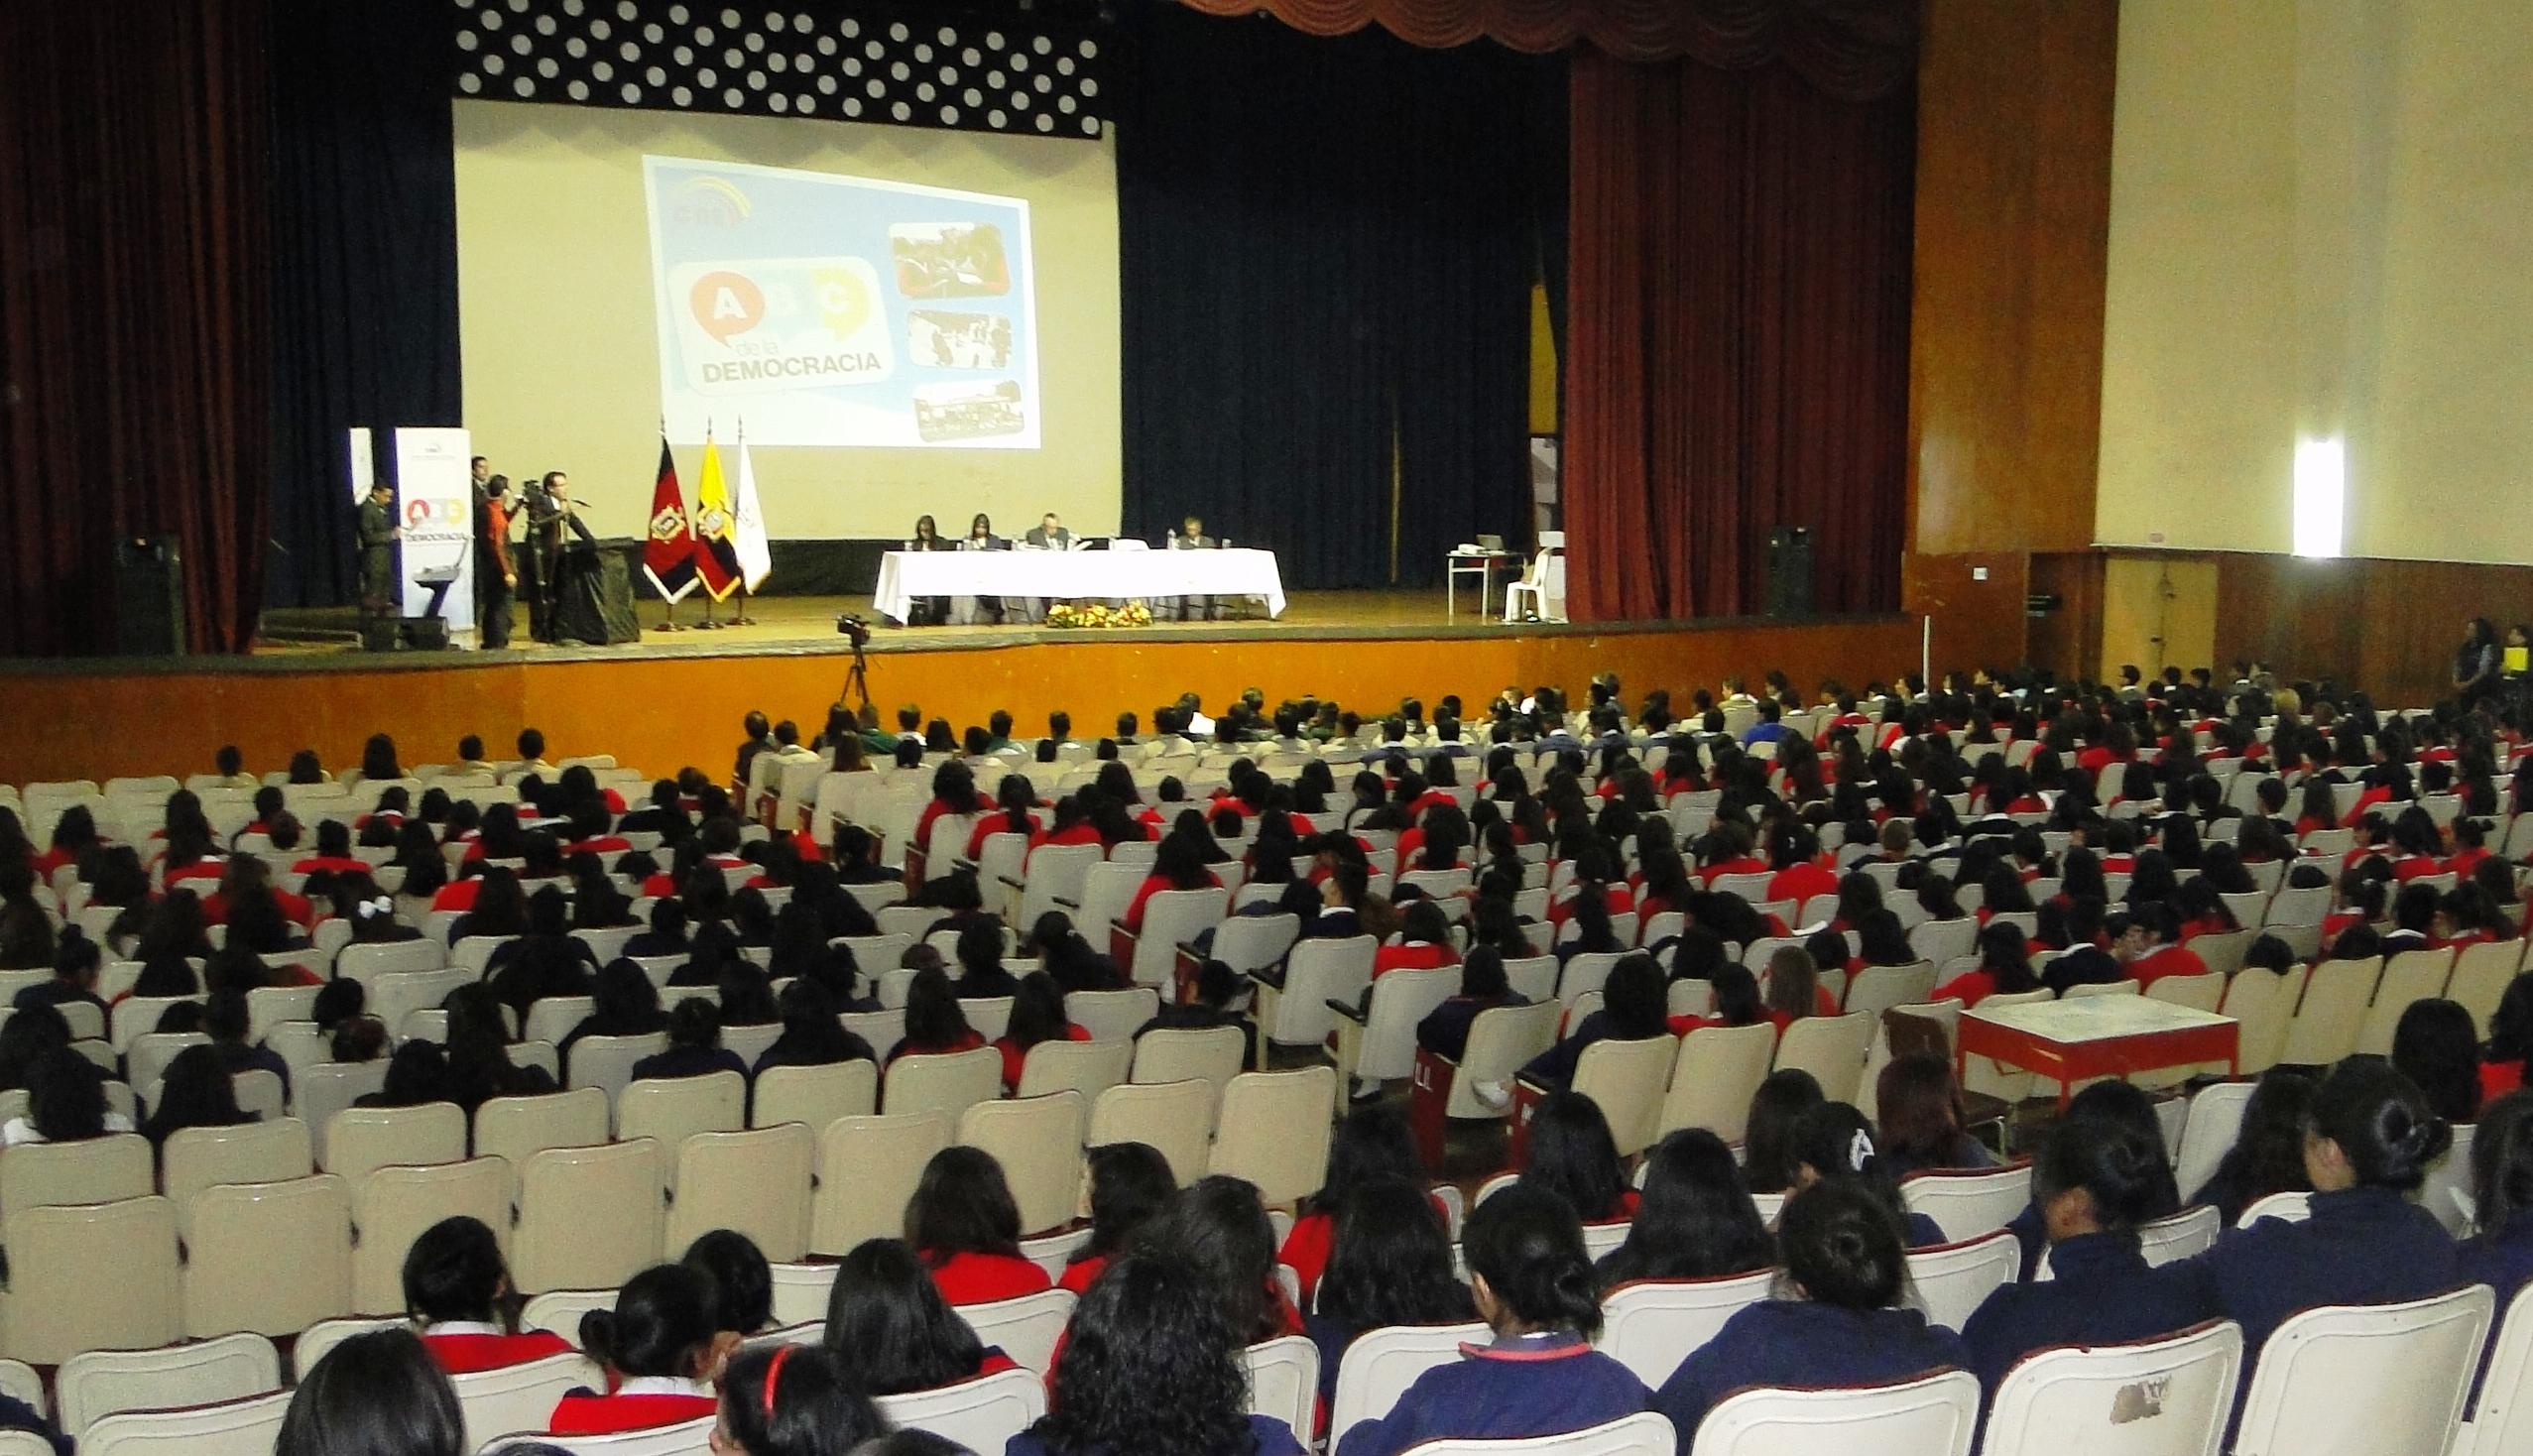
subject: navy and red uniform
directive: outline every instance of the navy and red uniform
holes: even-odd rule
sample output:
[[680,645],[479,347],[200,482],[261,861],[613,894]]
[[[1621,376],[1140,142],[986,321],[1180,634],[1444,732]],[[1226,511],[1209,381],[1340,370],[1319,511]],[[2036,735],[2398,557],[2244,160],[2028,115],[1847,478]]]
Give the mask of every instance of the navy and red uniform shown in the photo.
[[2189,1328],[2203,1317],[2187,1298],[2151,1277],[2134,1233],[2105,1232],[2068,1238],[2050,1247],[2052,1280],[2001,1285],[1983,1302],[1961,1330],[1976,1373],[1990,1397],[2009,1369],[2026,1355],[2045,1348],[2067,1344],[2104,1345],[2158,1338]]
[[559,1335],[536,1329],[512,1335],[491,1324],[445,1322],[425,1329],[422,1335],[426,1351],[443,1372],[452,1376],[506,1368],[556,1355],[574,1353],[574,1348]]
[[1874,1385],[1911,1378],[1946,1367],[1970,1367],[1970,1352],[1953,1330],[1929,1323],[1921,1311],[1906,1308],[1853,1309],[1815,1302],[1771,1299],[1739,1311],[1707,1344],[1692,1352],[1654,1394],[1652,1407],[1671,1419],[1682,1451],[1688,1449],[1703,1417],[1723,1396],[1747,1387],[1832,1388]]
[[2171,1279],[2202,1318],[2230,1317],[2242,1326],[2245,1358],[2236,1401],[2250,1389],[2260,1349],[2279,1324],[2296,1312],[2319,1306],[2404,1302],[2452,1289],[2464,1281],[2458,1247],[2430,1213],[2389,1188],[2359,1187],[2312,1194],[2308,1221],[2262,1220],[2247,1229],[2228,1230],[2208,1253],[2155,1271],[2156,1277]]
[[579,1389],[561,1397],[548,1419],[548,1433],[556,1435],[600,1435],[678,1424],[715,1415],[718,1401],[703,1385],[680,1379],[648,1377],[625,1380],[613,1395],[600,1395]]
[[1389,1456],[1436,1439],[1523,1439],[1572,1433],[1647,1410],[1650,1396],[1642,1382],[1624,1365],[1569,1331],[1536,1334],[1501,1336],[1486,1346],[1463,1344],[1460,1361],[1429,1370],[1412,1384],[1386,1417],[1360,1422],[1337,1437],[1334,1456]]

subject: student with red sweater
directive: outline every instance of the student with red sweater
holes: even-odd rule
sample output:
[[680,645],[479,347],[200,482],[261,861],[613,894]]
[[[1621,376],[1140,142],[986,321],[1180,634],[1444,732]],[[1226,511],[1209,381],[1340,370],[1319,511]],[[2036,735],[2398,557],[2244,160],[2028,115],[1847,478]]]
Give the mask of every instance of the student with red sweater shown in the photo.
[[2169,906],[2156,903],[2135,907],[2123,931],[2113,947],[2113,955],[2124,964],[2128,978],[2138,982],[2141,990],[2167,976],[2208,975],[2208,966],[2198,954],[2179,942],[2179,922]]
[[861,1244],[840,1263],[830,1296],[822,1344],[845,1361],[870,1395],[883,1396],[936,1390],[1017,1368],[1000,1348],[985,1346],[942,1295],[919,1257],[903,1240],[873,1239]]
[[518,1331],[515,1298],[493,1230],[472,1217],[454,1216],[431,1226],[415,1242],[404,1263],[402,1280],[407,1309],[434,1363],[446,1374],[457,1375],[504,1368],[573,1351],[569,1342],[547,1331]]
[[1006,1035],[993,1042],[1004,1062],[1004,1085],[1007,1093],[1018,1091],[1030,1049],[1041,1042],[1063,1040],[1086,1042],[1092,1039],[1089,1030],[1069,1022],[1065,1016],[1063,991],[1048,973],[1038,970],[1019,980]]
[[1932,1000],[1960,999],[1966,1008],[1975,1007],[1990,995],[2025,993],[2042,987],[2030,965],[2028,942],[2019,927],[2009,922],[1985,925],[1978,938],[1980,965],[1935,989]]
[[1052,1285],[1044,1271],[1020,1254],[1020,1214],[1001,1167],[990,1153],[955,1145],[936,1153],[928,1163],[905,1212],[906,1234],[943,1297],[953,1304],[987,1303],[1041,1292]]
[[1448,919],[1438,904],[1428,899],[1410,902],[1404,910],[1399,942],[1378,947],[1371,974],[1375,980],[1391,971],[1448,967],[1459,963],[1459,956],[1452,944]]
[[1810,954],[1800,946],[1790,945],[1777,948],[1768,960],[1763,991],[1767,1007],[1766,1015],[1782,1034],[1794,1021],[1813,1015],[1831,1017],[1839,1015],[1839,1005],[1827,987],[1819,984],[1819,967]]
[[918,970],[909,983],[905,1008],[905,1036],[887,1052],[884,1067],[904,1055],[936,1055],[969,1051],[985,1045],[985,1039],[967,1021],[948,975],[937,965]]
[[709,1277],[681,1265],[660,1265],[642,1272],[624,1285],[613,1310],[590,1310],[580,1322],[581,1347],[604,1364],[613,1394],[577,1390],[561,1397],[547,1423],[554,1435],[598,1435],[676,1424],[715,1414],[716,1402],[710,1389],[722,1361],[716,1349],[716,1295]]
[[1610,1224],[1632,1220],[1641,1198],[1629,1184],[1606,1118],[1591,1097],[1570,1091],[1557,1091],[1541,1099],[1532,1111],[1525,1161],[1518,1178],[1522,1185],[1554,1192],[1587,1224]]
[[1358,1187],[1383,1178],[1400,1178],[1422,1183],[1423,1173],[1406,1121],[1393,1109],[1370,1104],[1350,1111],[1333,1133],[1325,1178],[1287,1234],[1275,1261],[1296,1271],[1301,1300],[1307,1305],[1329,1259],[1335,1229],[1345,1202]]
[[1165,1157],[1147,1144],[1130,1142],[1107,1144],[1090,1150],[1087,1159],[1091,1232],[1089,1240],[1075,1250],[1057,1285],[1081,1297],[1111,1262],[1124,1253],[1137,1233],[1168,1202],[1175,1192],[1175,1177]]

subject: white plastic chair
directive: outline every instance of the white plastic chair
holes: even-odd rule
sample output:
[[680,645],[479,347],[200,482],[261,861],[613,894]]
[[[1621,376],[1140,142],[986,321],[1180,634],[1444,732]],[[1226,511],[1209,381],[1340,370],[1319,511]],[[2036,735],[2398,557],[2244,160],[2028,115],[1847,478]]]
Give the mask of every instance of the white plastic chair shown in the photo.
[[79,1441],[79,1456],[271,1456],[293,1395],[288,1391],[248,1398],[180,1410],[131,1411],[106,1417],[90,1427]]
[[2027,1162],[1996,1169],[1930,1171],[1911,1176],[1899,1184],[1903,1203],[1910,1212],[1923,1213],[1933,1220],[1950,1241],[1968,1240],[2006,1227],[2030,1203],[2031,1167]]
[[2310,1192],[2288,1191],[2267,1195],[2246,1207],[2236,1219],[2235,1227],[2242,1230],[2263,1219],[2275,1219],[2290,1222],[2306,1222],[2310,1216]]
[[1992,1290],[2015,1279],[2021,1265],[2020,1245],[2011,1231],[2000,1230],[1983,1237],[1912,1251],[1906,1255],[1910,1285],[1904,1303],[1925,1313],[1930,1321],[1958,1331]]
[[1520,623],[1526,614],[1535,613],[1543,622],[1565,622],[1565,533],[1546,531],[1538,533],[1538,547],[1521,579],[1506,584],[1505,623]]
[[1294,1335],[1253,1344],[1244,1349],[1242,1358],[1249,1385],[1249,1412],[1278,1418],[1306,1441],[1315,1419],[1321,1366],[1317,1345],[1305,1336]]
[[1675,1431],[1669,1418],[1649,1410],[1580,1431],[1525,1439],[1446,1439],[1424,1442],[1413,1449],[1423,1456],[1671,1456],[1677,1447]]
[[2190,1100],[2189,1113],[2174,1153],[2176,1187],[2185,1200],[2197,1194],[2214,1174],[2226,1153],[2233,1147],[2247,1105],[2256,1085],[2250,1081],[2217,1083],[2201,1090]]
[[561,1396],[576,1388],[603,1390],[603,1374],[595,1362],[579,1353],[562,1353],[516,1365],[455,1376],[451,1381],[461,1407],[468,1449],[479,1449],[487,1442],[508,1432],[536,1429],[547,1420]]
[[1472,1323],[1444,1326],[1397,1326],[1365,1332],[1345,1350],[1330,1406],[1329,1428],[1332,1448],[1359,1422],[1387,1415],[1405,1392],[1427,1370],[1459,1360],[1459,1346],[1465,1342],[1483,1342],[1492,1335],[1485,1323]]
[[1677,1047],[1666,1035],[1636,1040],[1602,1039],[1587,1047],[1578,1061],[1569,1090],[1592,1099],[1605,1118],[1622,1158],[1633,1155],[1653,1144],[1664,1103],[1666,1089]]
[[63,1434],[80,1437],[98,1420],[126,1410],[163,1410],[245,1398],[282,1389],[280,1358],[271,1340],[256,1333],[237,1333],[199,1342],[152,1349],[84,1352],[61,1364],[57,1378],[58,1409]]
[[1042,1376],[1048,1371],[1056,1345],[1072,1316],[1077,1297],[1068,1290],[1055,1288],[1005,1300],[955,1306],[956,1311],[986,1347],[998,1347],[1019,1366]]
[[1688,1355],[1713,1339],[1736,1312],[1768,1298],[1776,1271],[1764,1270],[1749,1274],[1691,1280],[1650,1280],[1621,1285],[1604,1296],[1604,1326],[1598,1347],[1629,1368],[1651,1388],[1664,1383]]
[[[1045,1385],[1038,1375],[1024,1369],[1007,1371],[936,1390],[878,1397],[876,1404],[894,1427],[925,1430],[977,1453],[996,1453],[1045,1413]],[[591,1449],[585,1440],[574,1439],[575,1453]],[[701,1423],[708,1432],[712,1422]]]
[[2471,1420],[2454,1449],[2456,1456],[2514,1456],[2533,1447],[2533,1284],[2521,1289],[2510,1300],[2491,1338],[2485,1374]]
[[[2158,1267],[2202,1254],[2214,1245],[2223,1227],[2222,1216],[2214,1205],[2196,1205],[2136,1229],[2141,1256],[2149,1267]],[[2035,1282],[2054,1278],[2049,1250],[2044,1249],[2036,1264],[2032,1277]]]
[[1980,1409],[1981,1393],[1977,1378],[1966,1372],[1948,1371],[1892,1385],[1827,1390],[1750,1389],[1729,1396],[1708,1410],[1687,1450],[1693,1456],[1969,1456]]
[[2290,1456],[2358,1448],[2389,1453],[2438,1453],[2451,1449],[2495,1304],[2491,1288],[2476,1284],[2429,1298],[2388,1305],[2320,1307],[2290,1316],[2270,1335],[2258,1354],[2233,1446],[2236,1456]]
[[1984,1456],[2061,1456],[2076,1450],[2091,1456],[2218,1456],[2242,1357],[2241,1330],[2223,1320],[2163,1339],[2096,1347],[2063,1347],[2036,1352],[2014,1365],[1999,1385],[1990,1413]]

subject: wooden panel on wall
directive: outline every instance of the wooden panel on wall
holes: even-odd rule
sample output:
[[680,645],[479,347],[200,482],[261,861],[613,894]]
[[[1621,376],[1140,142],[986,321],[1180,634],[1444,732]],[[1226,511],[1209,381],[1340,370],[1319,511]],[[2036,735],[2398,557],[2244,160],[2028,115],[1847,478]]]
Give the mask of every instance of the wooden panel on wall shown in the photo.
[[2100,678],[2115,679],[2120,667],[2135,664],[2147,676],[2175,667],[2188,670],[2217,665],[2217,615],[2219,611],[2219,565],[2215,556],[2178,553],[2113,553],[2107,557],[2104,576],[2102,637],[2094,673]]
[[2024,609],[2029,556],[2017,550],[1909,555],[1903,563],[1903,606],[1910,612],[1934,618],[1932,659],[1938,671],[1975,667],[2003,668],[2021,665],[2026,657]]
[[1912,549],[1924,552],[2079,550],[2093,543],[2117,22],[2117,0],[2056,0],[2047,4],[2000,4],[1993,0],[1928,0],[1922,7],[1911,370]]
[[2533,617],[2533,566],[2349,557],[2325,560],[2230,552],[2220,558],[2219,654],[2222,660],[2258,659],[2290,678],[2331,678],[2362,688],[2384,704],[2429,705],[2450,692],[2453,662],[2468,618],[2486,614],[2502,632],[2513,622]]
[[[218,671],[102,669],[0,670],[0,782],[206,772],[217,747],[236,743],[258,773],[280,767],[295,750],[310,746],[333,769],[355,764],[370,733],[393,734],[407,763],[445,762],[461,734],[480,733],[498,755],[524,725],[541,728],[554,757],[605,752],[658,774],[688,764],[723,773],[747,712],[758,708],[814,732],[841,688],[845,658],[822,654],[545,662],[432,668],[358,666],[301,669],[262,663]],[[1779,668],[1806,688],[1828,676],[1854,683],[1890,676],[1917,662],[1918,626],[1910,618],[1874,617],[1805,624],[1732,623],[1684,631],[1593,632],[1415,640],[1075,641],[995,648],[874,654],[870,686],[884,713],[906,701],[962,726],[1009,707],[1025,732],[1040,731],[1048,709],[1065,708],[1083,736],[1103,734],[1121,710],[1143,714],[1188,690],[1217,706],[1254,684],[1275,699],[1317,693],[1373,715],[1408,696],[1459,692],[1474,710],[1505,686],[1558,685],[1579,696],[1595,671],[1616,670],[1629,696],[1663,686],[1684,697],[1691,687]],[[1940,653],[1939,667],[1972,664]]]
[[2027,661],[2066,677],[2096,677],[2103,627],[2104,562],[2098,551],[2036,553],[2030,562],[2030,591],[2059,598],[2059,606],[2038,616],[2027,618]]

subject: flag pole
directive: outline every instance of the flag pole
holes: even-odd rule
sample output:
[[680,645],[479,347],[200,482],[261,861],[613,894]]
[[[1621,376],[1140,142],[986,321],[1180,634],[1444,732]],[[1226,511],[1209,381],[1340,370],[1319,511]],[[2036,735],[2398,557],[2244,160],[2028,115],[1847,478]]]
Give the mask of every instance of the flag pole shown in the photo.
[[[729,624],[734,627],[754,626],[756,622],[748,613],[750,591],[743,568],[738,584],[736,612]],[[737,438],[741,449],[744,454],[744,415],[738,421]]]
[[[709,584],[698,565],[698,576],[695,593],[703,598],[704,619],[694,625],[696,630],[720,630],[724,624],[714,618],[714,607],[716,603]],[[706,449],[708,455],[715,455],[715,448],[712,435],[712,421],[708,416]],[[702,540],[697,536],[696,546],[699,554],[704,548]],[[699,508],[702,504],[699,493],[697,504]],[[698,493],[702,489],[699,478]]]
[[[675,620],[676,597],[662,590],[665,618],[657,630],[663,632],[676,632],[688,629]],[[664,411],[660,420],[660,430],[663,453],[668,449]],[[660,584],[655,578],[655,586]]]

